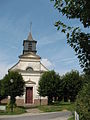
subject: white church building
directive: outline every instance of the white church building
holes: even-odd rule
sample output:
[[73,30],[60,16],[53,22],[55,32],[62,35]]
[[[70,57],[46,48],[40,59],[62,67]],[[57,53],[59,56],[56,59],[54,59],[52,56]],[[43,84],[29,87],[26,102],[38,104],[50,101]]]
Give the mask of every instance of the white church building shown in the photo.
[[[32,37],[31,31],[28,36],[27,40],[24,40],[23,43],[23,54],[19,56],[19,60],[17,64],[16,64],[8,70],[11,71],[18,71],[22,76],[25,82],[25,91],[23,96],[21,97],[17,97],[16,100],[17,105],[22,105],[29,104],[32,105],[30,104],[34,105],[32,104],[36,105],[40,104],[40,97],[37,90],[38,88],[38,83],[42,74],[46,71],[48,71],[48,70],[41,62],[41,58],[40,56],[35,53],[37,53],[36,49],[36,45],[37,41],[35,41]],[[48,102],[47,97],[41,97],[41,104],[45,105]]]

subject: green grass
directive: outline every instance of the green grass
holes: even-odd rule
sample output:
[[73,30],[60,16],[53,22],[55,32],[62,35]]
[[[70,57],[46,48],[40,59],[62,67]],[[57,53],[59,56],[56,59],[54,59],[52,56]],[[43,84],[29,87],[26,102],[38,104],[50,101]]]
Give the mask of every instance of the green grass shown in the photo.
[[52,105],[42,106],[37,107],[40,108],[38,109],[44,112],[53,112],[66,110],[70,111],[74,111],[75,105],[74,107],[74,103],[64,102],[58,102],[60,103],[56,103]]
[[74,120],[74,117],[71,117],[67,120]]
[[[47,105],[43,106],[44,105],[38,106],[34,106],[34,108],[36,108],[42,111],[43,112],[53,112],[67,110],[73,112],[75,108],[75,107],[74,103],[64,102],[55,102],[55,103],[51,105]],[[26,109],[30,109],[31,108],[32,110],[33,107],[28,108],[20,107],[15,107],[13,112],[12,113],[10,109],[8,106],[6,112],[2,111],[0,111],[0,115],[13,115],[22,114],[26,112]],[[72,120],[74,119],[69,119]]]
[[8,109],[7,107],[6,111],[0,111],[0,115],[13,115],[22,114],[26,112],[24,107],[15,107],[12,113],[9,107]]

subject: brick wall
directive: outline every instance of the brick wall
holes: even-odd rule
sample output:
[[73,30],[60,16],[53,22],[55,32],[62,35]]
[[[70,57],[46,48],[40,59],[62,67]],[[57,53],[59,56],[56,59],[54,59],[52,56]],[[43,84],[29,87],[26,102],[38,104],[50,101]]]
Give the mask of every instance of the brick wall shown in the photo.
[[16,99],[16,102],[17,106],[23,106],[24,104],[24,99]]
[[[24,99],[16,99],[16,102],[17,106],[23,106],[24,104]],[[1,104],[2,103],[6,104],[9,103],[10,99],[6,98],[6,99],[1,100]]]
[[[48,100],[46,99],[41,99],[41,105],[47,105],[48,104]],[[34,99],[34,104],[36,105],[40,105],[40,99]]]
[[[16,102],[17,106],[24,106],[24,99],[16,99]],[[41,99],[41,105],[47,105],[48,104],[48,100],[46,99]],[[40,105],[40,99],[34,99],[34,105]],[[4,99],[0,102],[3,103],[9,103],[10,100],[8,99]]]
[[1,99],[1,103],[7,104],[9,101],[9,100],[10,99],[6,98],[2,100]]

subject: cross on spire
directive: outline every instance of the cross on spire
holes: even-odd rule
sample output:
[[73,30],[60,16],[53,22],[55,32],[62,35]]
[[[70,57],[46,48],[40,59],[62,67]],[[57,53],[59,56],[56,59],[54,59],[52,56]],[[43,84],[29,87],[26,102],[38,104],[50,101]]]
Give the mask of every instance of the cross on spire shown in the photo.
[[27,40],[33,40],[31,31],[32,27],[32,22],[30,22],[30,30]]
[[23,53],[24,54],[26,54],[32,52],[33,52],[35,55],[37,51],[36,50],[36,45],[37,41],[35,41],[32,37],[31,29],[32,27],[32,22],[30,22],[30,29],[28,37],[25,41],[24,39],[23,46],[24,46]]
[[32,22],[30,22],[30,31],[31,33],[32,26]]

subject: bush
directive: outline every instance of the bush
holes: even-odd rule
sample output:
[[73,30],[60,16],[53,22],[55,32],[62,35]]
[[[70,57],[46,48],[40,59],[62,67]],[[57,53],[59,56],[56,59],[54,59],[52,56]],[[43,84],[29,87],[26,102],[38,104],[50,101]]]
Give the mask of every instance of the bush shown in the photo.
[[80,91],[83,84],[82,80],[82,76],[80,76],[78,71],[74,70],[70,71],[72,72],[68,72],[63,76],[64,86],[64,90],[63,88],[64,92],[63,90],[64,96],[64,100],[66,103],[69,99],[71,101],[69,102],[74,102],[76,99],[76,97],[79,91]]
[[54,71],[47,71],[49,72],[44,72],[44,73],[41,77],[39,83],[38,91],[39,95],[44,97],[47,96],[48,98],[48,103],[51,104],[53,100],[54,97],[54,101],[58,101],[56,100],[60,99],[58,100],[62,99],[63,93],[63,81],[60,77],[59,74],[58,74]]
[[[90,81],[87,82],[89,83],[86,83],[83,87],[83,88],[79,93],[77,97],[76,104],[76,110],[79,115],[80,119],[81,120],[90,120]],[[90,79],[90,75],[88,78]]]

